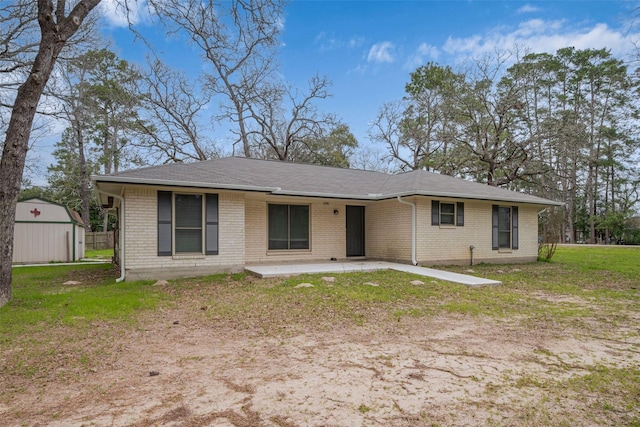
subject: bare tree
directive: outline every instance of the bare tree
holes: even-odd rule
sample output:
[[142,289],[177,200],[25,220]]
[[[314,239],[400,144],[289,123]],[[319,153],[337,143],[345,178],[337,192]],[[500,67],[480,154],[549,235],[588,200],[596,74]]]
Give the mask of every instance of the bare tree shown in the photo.
[[417,158],[406,158],[402,151],[402,135],[401,122],[406,104],[400,101],[388,102],[382,105],[379,109],[376,117],[371,124],[369,131],[369,136],[371,140],[386,145],[391,157],[401,164],[399,166],[401,170],[412,170],[417,168],[413,166],[417,163]]
[[350,167],[356,169],[375,171],[386,173],[392,173],[394,168],[392,162],[387,153],[372,146],[366,146],[364,147],[358,147],[354,152],[350,158]]
[[[0,73],[3,77],[0,81],[0,89],[13,88],[17,87],[28,71],[39,45],[37,37],[38,28],[37,15],[37,4],[30,0],[17,0],[9,2],[3,2],[0,8],[0,44]],[[9,102],[2,100],[4,106],[11,106]]]
[[11,299],[12,263],[15,211],[23,174],[31,130],[38,104],[60,53],[71,37],[78,31],[84,20],[101,0],[80,0],[68,11],[65,1],[37,0],[37,20],[40,31],[37,53],[31,65],[29,74],[18,89],[15,100],[12,106],[0,163],[0,307]]
[[247,134],[247,139],[251,148],[265,158],[272,158],[284,161],[304,160],[313,149],[311,145],[326,136],[337,126],[338,122],[333,115],[319,113],[313,101],[329,98],[327,89],[330,83],[325,79],[317,76],[310,80],[308,90],[302,93],[290,87],[286,89],[281,83],[275,83],[268,85],[263,85],[261,91],[255,94],[249,93],[252,102],[246,103],[254,124]]
[[[40,31],[38,21],[38,2],[31,0],[7,0],[0,4],[0,63],[0,107],[9,111],[13,108],[13,97],[19,86],[27,79],[40,45]],[[74,46],[95,42],[94,26],[97,20],[97,15],[90,15],[83,20],[83,24],[74,34],[72,39],[65,41],[64,51],[60,52],[56,62],[62,62],[74,56]],[[7,125],[1,120],[8,119],[9,114],[0,114],[0,125]]]
[[217,151],[212,141],[201,130],[201,117],[204,109],[210,100],[210,96],[201,88],[189,82],[184,74],[171,69],[158,59],[153,59],[149,61],[147,72],[142,73],[142,85],[141,90],[144,103],[151,113],[150,121],[152,125],[145,128],[147,136],[145,146],[157,152],[165,161],[180,162],[187,160],[204,160],[218,156]]
[[258,89],[271,75],[275,67],[275,50],[278,45],[283,4],[282,0],[234,0],[227,2],[192,0],[150,0],[150,4],[166,23],[169,31],[176,34],[184,32],[191,41],[200,48],[205,59],[208,70],[205,76],[206,82],[214,96],[222,96],[224,100],[221,106],[221,113],[217,118],[221,120],[230,120],[237,125],[237,138],[233,145],[240,143],[245,156],[249,158],[252,154],[248,135],[248,105],[252,100],[247,94],[260,93]]

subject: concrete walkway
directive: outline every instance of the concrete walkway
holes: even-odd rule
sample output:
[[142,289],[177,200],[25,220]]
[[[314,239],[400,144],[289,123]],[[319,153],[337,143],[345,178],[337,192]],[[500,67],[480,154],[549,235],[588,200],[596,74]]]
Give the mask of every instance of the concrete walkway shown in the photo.
[[71,263],[63,262],[44,263],[32,264],[18,264],[12,265],[12,268],[27,267],[44,267],[49,266],[53,267],[58,266],[68,266],[91,265],[105,264],[109,264],[112,262],[109,260],[85,259],[80,260],[82,261],[70,262]]
[[293,276],[303,274],[340,273],[356,272],[361,271],[395,270],[451,282],[472,286],[501,285],[502,282],[473,276],[405,264],[380,261],[353,261],[349,262],[325,262],[313,263],[256,265],[246,266],[245,270],[260,277],[266,278],[282,276]]

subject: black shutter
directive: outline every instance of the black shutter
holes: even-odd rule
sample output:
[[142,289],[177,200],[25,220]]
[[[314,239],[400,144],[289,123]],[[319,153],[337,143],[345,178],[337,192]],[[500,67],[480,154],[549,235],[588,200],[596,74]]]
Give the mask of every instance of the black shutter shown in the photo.
[[158,191],[157,195],[158,201],[158,256],[172,256],[172,193],[165,191]]
[[432,225],[436,225],[436,226],[440,225],[440,224],[439,201],[435,200],[432,200]]
[[218,255],[218,239],[219,235],[218,206],[218,194],[206,194],[206,221],[205,228],[206,246],[205,253],[208,255]]
[[456,224],[458,226],[464,226],[464,203],[462,202],[457,202],[457,206],[456,209],[457,213]]
[[493,205],[492,208],[492,250],[499,250],[499,209],[498,205]]
[[518,215],[518,207],[516,206],[512,206],[512,249],[518,249]]

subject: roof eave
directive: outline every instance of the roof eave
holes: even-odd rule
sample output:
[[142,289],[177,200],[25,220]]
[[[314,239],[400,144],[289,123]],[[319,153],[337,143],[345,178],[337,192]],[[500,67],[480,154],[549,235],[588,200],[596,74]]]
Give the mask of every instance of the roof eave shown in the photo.
[[336,199],[363,200],[372,201],[381,199],[380,194],[370,194],[366,195],[356,194],[325,193],[321,192],[313,192],[293,191],[277,189],[277,190],[270,192],[274,195],[294,196],[301,197],[310,197],[317,198]]
[[[391,199],[399,197],[405,197],[415,196],[436,197],[470,200],[504,202],[536,205],[545,206],[562,206],[564,203],[553,201],[532,196],[537,198],[537,200],[525,200],[512,197],[503,197],[485,196],[472,194],[443,192],[423,191],[413,190],[415,191],[408,191],[385,194],[378,199]],[[514,193],[518,195],[523,193]]]
[[422,196],[431,197],[438,197],[459,199],[504,202],[536,205],[545,206],[562,206],[563,203],[540,198],[537,200],[524,200],[511,197],[486,197],[470,194],[458,193],[414,191],[409,191],[390,193],[382,193],[363,195],[342,194],[314,192],[304,192],[279,190],[271,193],[275,195],[282,195],[304,197],[313,197],[335,199],[344,199],[374,201],[379,200],[394,199],[398,197]]
[[247,191],[274,192],[281,189],[277,187],[266,187],[249,185],[212,183],[189,181],[163,180],[159,179],[137,178],[130,178],[110,176],[93,176],[90,178],[98,184],[102,183],[125,184],[151,185],[158,186],[180,187],[199,188],[233,190]]
[[504,197],[484,196],[473,194],[415,190],[391,193],[350,194],[340,193],[311,192],[283,190],[279,187],[267,187],[251,185],[211,183],[191,181],[181,181],[141,178],[106,176],[91,176],[98,186],[101,183],[151,185],[160,186],[217,189],[243,191],[253,191],[270,193],[274,195],[321,198],[372,201],[414,196],[439,197],[459,199],[518,203],[545,206],[562,206],[564,203],[539,198],[535,200],[524,200],[511,197]]

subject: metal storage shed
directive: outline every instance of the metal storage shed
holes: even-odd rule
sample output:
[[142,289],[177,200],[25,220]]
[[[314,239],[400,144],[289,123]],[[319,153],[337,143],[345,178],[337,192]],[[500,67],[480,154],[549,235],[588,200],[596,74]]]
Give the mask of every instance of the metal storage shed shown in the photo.
[[62,205],[39,198],[33,198],[20,201],[17,204],[14,236],[13,263],[18,264],[58,262],[70,262],[79,260],[84,257],[85,248],[84,244],[85,236],[85,227],[78,213]]

